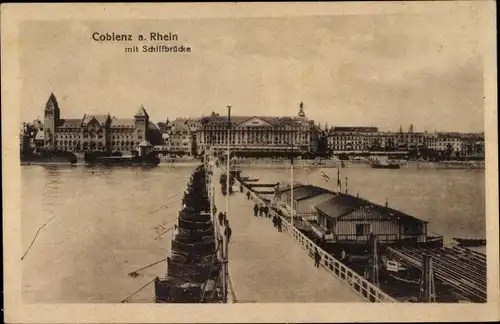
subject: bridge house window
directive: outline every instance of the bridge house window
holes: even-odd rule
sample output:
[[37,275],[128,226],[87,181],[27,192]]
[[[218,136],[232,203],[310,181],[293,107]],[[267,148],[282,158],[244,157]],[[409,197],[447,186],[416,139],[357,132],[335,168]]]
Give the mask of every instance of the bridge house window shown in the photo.
[[356,227],[356,236],[364,236],[369,234],[370,232],[370,224],[356,224],[355,229]]

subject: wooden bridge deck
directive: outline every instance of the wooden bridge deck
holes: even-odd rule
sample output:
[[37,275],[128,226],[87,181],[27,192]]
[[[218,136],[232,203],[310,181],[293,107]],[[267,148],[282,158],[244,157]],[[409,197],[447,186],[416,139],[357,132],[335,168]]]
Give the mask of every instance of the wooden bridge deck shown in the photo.
[[[235,185],[235,190],[230,199],[230,208],[227,216],[232,232],[229,248],[229,267],[230,283],[234,301],[238,303],[266,302],[366,302],[366,300],[352,290],[349,286],[333,276],[322,267],[315,269],[313,259],[285,232],[280,233],[273,227],[271,218],[253,217],[253,209],[255,201],[247,199],[246,195],[239,192]],[[221,192],[221,187],[218,180],[221,172],[218,168],[214,169],[215,201],[217,212],[225,210],[225,198]]]

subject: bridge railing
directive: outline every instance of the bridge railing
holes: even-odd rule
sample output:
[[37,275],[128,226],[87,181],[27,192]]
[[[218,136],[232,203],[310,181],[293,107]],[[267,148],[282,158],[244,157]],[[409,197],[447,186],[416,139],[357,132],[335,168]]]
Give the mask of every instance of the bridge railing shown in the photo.
[[[321,264],[330,272],[350,286],[350,288],[370,302],[379,303],[395,303],[399,301],[390,296],[358,274],[346,266],[327,252],[323,250],[298,230],[295,227],[291,228],[291,223],[270,209],[270,214],[279,216],[282,220],[283,230],[289,233],[298,244],[307,251],[310,257],[314,257],[316,249],[321,256]],[[251,198],[256,201],[263,204],[265,203],[258,195],[251,191],[250,190]],[[239,183],[247,190],[249,189],[243,183]]]
[[292,228],[290,222],[283,222],[283,227],[286,232],[290,232],[295,241],[301,245],[309,254],[309,256],[314,257],[315,250],[317,250],[321,257],[321,263],[326,269],[345,282],[355,291],[366,299],[371,302],[390,303],[398,302],[395,299],[385,293],[377,287],[333,257],[333,256],[320,248],[302,233],[294,227]]

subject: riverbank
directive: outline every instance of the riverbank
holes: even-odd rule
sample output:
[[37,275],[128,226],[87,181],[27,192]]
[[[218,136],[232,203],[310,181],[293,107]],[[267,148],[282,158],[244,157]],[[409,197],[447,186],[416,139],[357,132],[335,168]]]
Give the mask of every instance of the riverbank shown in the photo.
[[[485,170],[485,162],[477,162],[473,164],[460,161],[434,162],[428,162],[408,161],[400,164],[401,168],[416,169],[453,169],[476,170]],[[351,160],[347,161],[333,160],[300,160],[294,160],[294,167],[298,169],[331,168],[370,168],[371,165],[362,160]],[[239,166],[247,168],[262,168],[279,169],[290,168],[290,160],[262,159],[241,159],[234,162]],[[162,159],[158,166],[169,167],[195,167],[203,162],[199,160],[186,160],[182,159],[172,160],[168,160]],[[68,161],[29,161],[31,162],[22,161],[20,165],[72,165],[76,166],[89,165],[80,160],[73,164]]]
[[[485,162],[480,162],[470,163],[459,161],[433,162],[404,161],[406,162],[400,162],[400,168],[434,169],[478,169],[480,170],[485,168]],[[371,165],[365,161],[361,160],[348,160],[344,161],[336,160],[304,160],[298,159],[294,161],[294,168],[371,168]],[[263,168],[290,168],[290,160],[286,159],[281,160],[271,159],[241,159],[234,161],[238,166],[252,168],[252,167]]]
[[[32,165],[43,166],[76,166],[74,167],[81,166],[94,166],[94,165],[83,162],[72,163],[68,162],[20,162],[21,166],[28,166]],[[171,162],[161,161],[157,166],[166,167],[185,167],[192,168],[197,166],[201,164],[201,161],[179,161]],[[117,167],[135,167],[133,166],[123,165]],[[139,167],[143,167],[143,165],[136,165]],[[113,165],[108,167],[114,167]]]

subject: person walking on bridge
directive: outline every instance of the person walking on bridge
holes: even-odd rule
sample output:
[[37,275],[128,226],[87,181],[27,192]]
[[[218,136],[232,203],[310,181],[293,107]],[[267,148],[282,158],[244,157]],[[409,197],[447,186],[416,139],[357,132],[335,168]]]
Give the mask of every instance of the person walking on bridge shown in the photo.
[[227,227],[225,228],[224,233],[227,239],[227,242],[230,243],[230,239],[232,232],[231,228],[229,226],[225,226]]
[[316,247],[314,255],[315,265],[316,268],[319,268],[320,263],[321,259],[321,256],[318,251]]
[[264,216],[264,207],[262,204],[259,208],[259,216],[262,217]]
[[255,204],[253,210],[254,208],[254,216],[256,217],[258,216],[259,208],[257,204]]
[[282,232],[282,221],[281,217],[277,217],[277,222],[278,232]]
[[250,195],[251,197],[250,191],[247,191],[247,200],[250,200]]
[[266,218],[267,218],[271,217],[269,215],[269,208],[266,204],[264,207],[264,213]]
[[222,212],[219,212],[218,217],[219,221],[219,225],[222,226],[223,224],[224,216]]

